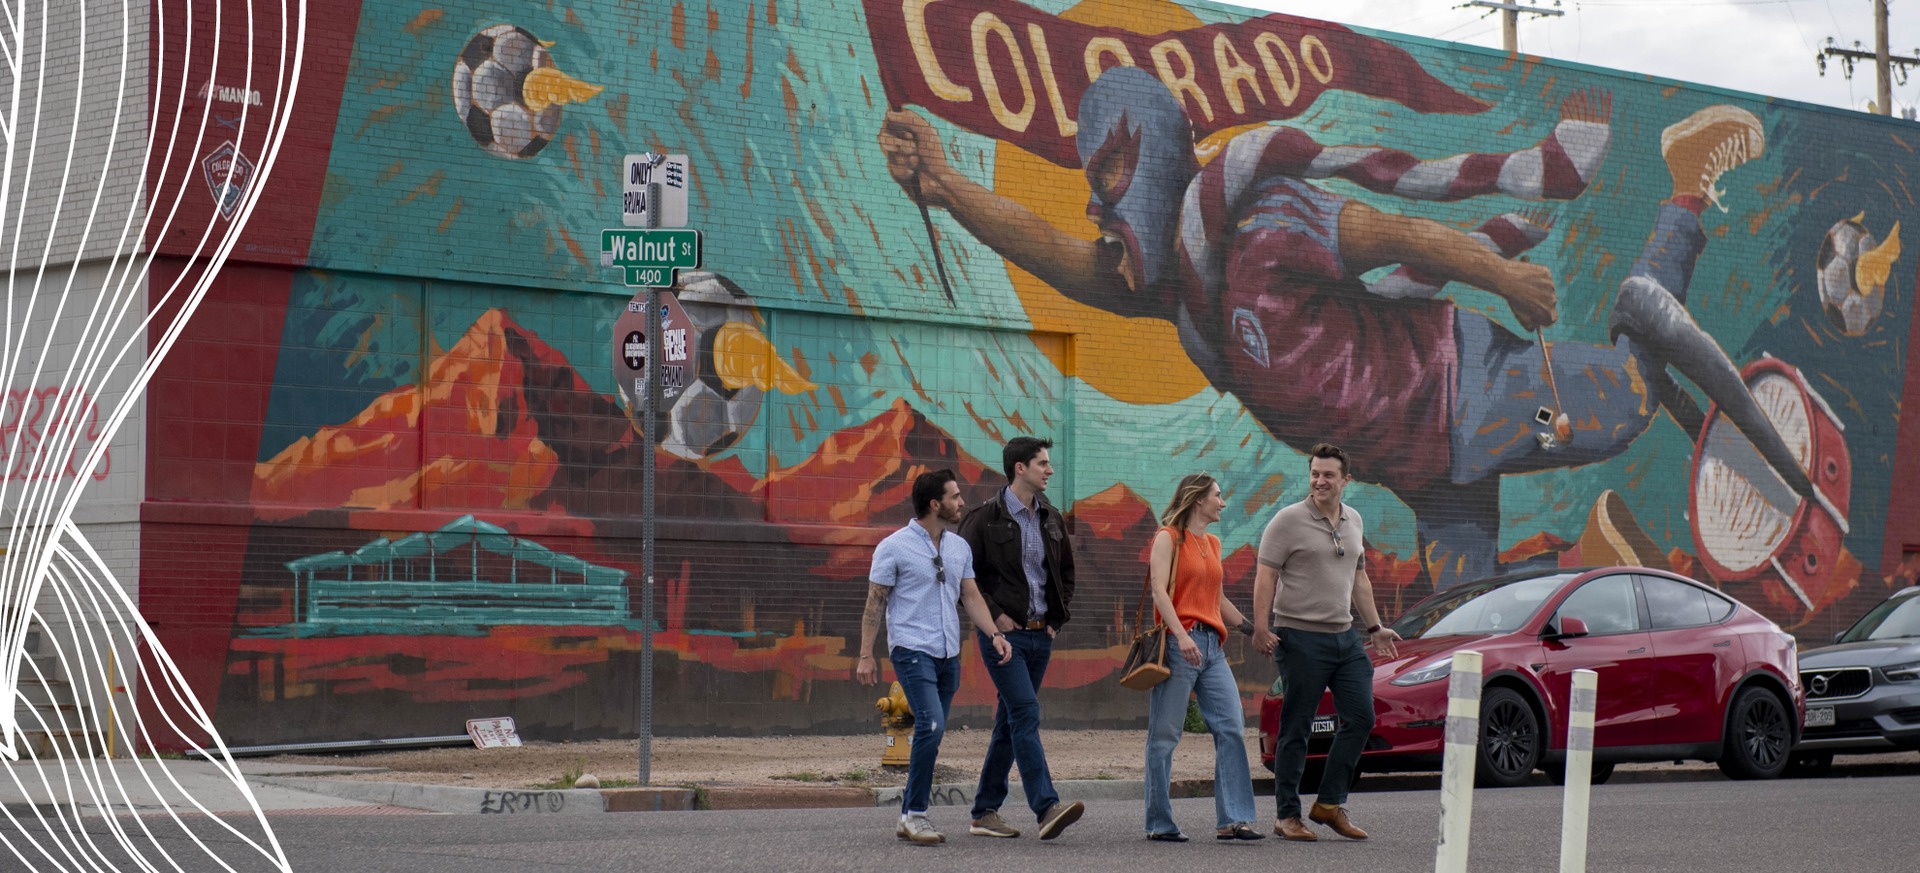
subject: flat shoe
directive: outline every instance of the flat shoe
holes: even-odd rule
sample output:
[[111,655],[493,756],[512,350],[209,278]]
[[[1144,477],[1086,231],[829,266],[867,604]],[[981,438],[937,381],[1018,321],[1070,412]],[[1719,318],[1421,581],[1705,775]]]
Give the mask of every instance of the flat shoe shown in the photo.
[[1237,823],[1229,827],[1218,830],[1215,837],[1219,840],[1263,840],[1266,836],[1258,832],[1246,823]]
[[1189,841],[1189,838],[1183,833],[1176,831],[1177,832],[1159,833],[1149,833],[1146,838],[1151,841],[1182,843]]

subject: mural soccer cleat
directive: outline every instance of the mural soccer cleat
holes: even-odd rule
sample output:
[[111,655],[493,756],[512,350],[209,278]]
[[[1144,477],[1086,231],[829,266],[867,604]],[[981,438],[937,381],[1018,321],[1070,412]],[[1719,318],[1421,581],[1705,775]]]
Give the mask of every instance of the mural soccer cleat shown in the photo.
[[1719,177],[1733,168],[1762,156],[1765,150],[1765,134],[1758,118],[1746,110],[1725,104],[1707,107],[1664,129],[1661,138],[1661,153],[1666,160],[1677,192],[1699,193],[1723,213],[1728,209],[1719,199],[1727,193],[1717,187]]

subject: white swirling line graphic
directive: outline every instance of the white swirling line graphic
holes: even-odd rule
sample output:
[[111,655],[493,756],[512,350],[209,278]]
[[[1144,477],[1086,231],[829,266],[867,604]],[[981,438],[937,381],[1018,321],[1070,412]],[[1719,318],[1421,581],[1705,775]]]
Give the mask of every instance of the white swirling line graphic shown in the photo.
[[[27,812],[1,807],[0,844],[30,870],[177,869],[292,869],[270,825],[208,715],[141,614],[135,600],[73,518],[94,476],[64,476],[64,469],[94,471],[227,260],[259,201],[284,144],[304,55],[306,0],[121,3],[8,3],[0,11],[0,248],[7,256],[6,332],[0,336],[0,388],[38,390],[43,377],[58,377],[53,406],[27,455],[22,454],[26,427],[0,433],[6,458],[21,459],[21,475],[0,477],[0,525],[6,525],[5,555],[0,560],[0,688],[10,700],[0,711],[0,763],[21,795],[51,798]],[[252,817],[234,822],[213,813],[157,758],[163,745],[199,753],[243,797]],[[208,137],[232,143],[232,155],[258,154],[258,164],[248,176],[243,156],[205,174],[216,197],[240,196],[207,213],[205,228],[176,227]],[[239,121],[214,116],[222,56],[244,58]],[[148,285],[160,242],[178,232],[195,241],[162,294]],[[117,173],[140,179],[121,216],[105,198]],[[138,665],[124,706],[114,706],[115,665]],[[103,733],[127,738],[131,761],[111,761]],[[99,166],[83,166],[75,153],[105,142]],[[74,197],[83,220],[65,223],[71,193],[90,189],[92,198]],[[82,814],[101,818],[110,841],[82,824]],[[29,733],[46,736],[47,758],[23,741]],[[96,270],[96,230],[112,255]],[[26,648],[31,635],[54,657],[36,659]],[[136,121],[146,130],[144,147],[123,130]],[[65,407],[100,400],[108,415]],[[34,183],[58,178],[58,189],[46,195]],[[160,107],[172,108],[167,131],[159,130]],[[136,798],[159,798],[164,818]],[[271,83],[253,76],[263,63],[272,70]],[[197,92],[187,85],[198,73],[208,80]],[[97,690],[105,690],[106,707],[91,705]],[[73,705],[49,707],[64,693]],[[107,94],[89,91],[101,79]]]

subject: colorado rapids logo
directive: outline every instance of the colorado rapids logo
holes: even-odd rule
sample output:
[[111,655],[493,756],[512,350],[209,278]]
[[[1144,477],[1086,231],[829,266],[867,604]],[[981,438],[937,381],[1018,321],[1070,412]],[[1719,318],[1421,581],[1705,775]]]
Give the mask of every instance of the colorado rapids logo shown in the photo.
[[205,179],[216,202],[223,219],[231,221],[254,177],[255,165],[229,141],[223,143],[202,159],[202,166]]

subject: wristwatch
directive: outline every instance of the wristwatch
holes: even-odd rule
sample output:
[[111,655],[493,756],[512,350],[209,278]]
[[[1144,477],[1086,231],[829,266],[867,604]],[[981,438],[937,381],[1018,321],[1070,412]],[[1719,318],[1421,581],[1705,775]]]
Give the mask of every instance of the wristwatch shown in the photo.
[[1236,629],[1245,635],[1252,636],[1255,632],[1255,628],[1253,623],[1250,618],[1243,618],[1242,622],[1237,625]]
[[1379,624],[1375,624],[1368,627],[1365,632],[1369,636],[1370,636],[1378,632],[1383,626]]

